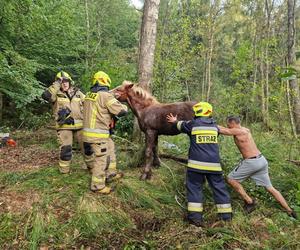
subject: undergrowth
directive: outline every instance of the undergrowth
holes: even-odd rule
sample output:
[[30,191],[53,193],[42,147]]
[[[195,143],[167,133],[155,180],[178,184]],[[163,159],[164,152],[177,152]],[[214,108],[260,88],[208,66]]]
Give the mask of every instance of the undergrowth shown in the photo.
[[[5,166],[0,167],[1,196],[4,197],[0,204],[0,249],[38,249],[43,246],[52,249],[119,249],[237,249],[299,249],[300,235],[299,222],[287,216],[265,190],[255,187],[251,182],[245,182],[245,189],[258,200],[259,206],[251,215],[245,215],[242,208],[243,204],[235,192],[231,191],[234,214],[232,223],[228,224],[219,223],[211,193],[206,186],[205,191],[206,197],[204,215],[206,223],[204,228],[196,228],[187,224],[184,219],[186,207],[185,200],[185,166],[174,161],[162,159],[162,167],[153,170],[153,177],[151,181],[144,182],[139,180],[140,170],[137,155],[143,150],[131,143],[116,137],[118,165],[125,174],[125,178],[113,185],[115,189],[114,193],[108,196],[100,196],[89,191],[90,174],[82,168],[83,162],[81,155],[77,152],[73,160],[72,171],[69,175],[61,175],[54,163],[42,168],[22,171],[6,171]],[[288,162],[289,148],[287,142],[275,134],[269,133],[254,134],[259,148],[269,161],[271,178],[274,186],[280,190],[292,207],[300,213],[300,180],[300,168]],[[175,137],[160,137],[160,152],[174,155],[187,158],[188,140],[183,134]],[[231,137],[222,137],[220,146],[224,171],[226,175],[239,160],[239,154]],[[21,133],[16,136],[19,141],[31,137],[22,144],[29,147],[33,144],[38,144],[46,150],[56,148],[56,140],[51,136],[42,136]],[[11,194],[20,194],[20,208],[9,209],[6,198]],[[38,199],[31,201],[25,198],[35,194]],[[29,202],[30,206],[25,207],[24,202]]]

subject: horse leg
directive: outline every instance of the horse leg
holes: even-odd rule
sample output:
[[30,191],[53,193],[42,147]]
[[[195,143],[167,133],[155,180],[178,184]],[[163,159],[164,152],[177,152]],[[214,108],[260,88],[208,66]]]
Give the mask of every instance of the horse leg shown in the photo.
[[161,162],[158,155],[158,135],[156,135],[155,138],[153,152],[153,166],[156,167],[160,167]]
[[147,130],[145,134],[146,136],[146,140],[145,159],[145,163],[144,170],[140,178],[142,180],[151,179],[152,171],[151,169],[153,164],[153,151],[155,144],[155,137],[157,136],[157,132],[154,130]]

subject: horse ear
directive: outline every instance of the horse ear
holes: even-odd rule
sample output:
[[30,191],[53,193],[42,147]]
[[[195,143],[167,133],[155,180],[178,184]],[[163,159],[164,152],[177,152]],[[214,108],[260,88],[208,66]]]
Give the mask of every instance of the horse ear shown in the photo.
[[[131,89],[134,85],[134,83],[126,81],[125,88],[127,89]],[[125,83],[124,81],[123,84]]]

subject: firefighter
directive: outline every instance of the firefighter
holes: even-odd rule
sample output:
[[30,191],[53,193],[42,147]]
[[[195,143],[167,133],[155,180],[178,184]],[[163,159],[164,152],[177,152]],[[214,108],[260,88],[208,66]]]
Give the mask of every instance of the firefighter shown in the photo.
[[174,123],[180,132],[188,134],[190,138],[190,143],[188,163],[186,174],[186,182],[188,207],[188,219],[189,223],[198,226],[202,226],[203,222],[203,215],[202,217],[204,196],[203,193],[203,186],[206,179],[213,192],[213,195],[219,216],[222,220],[227,221],[231,220],[232,216],[232,211],[229,194],[225,185],[225,181],[222,173],[222,169],[220,164],[220,160],[218,142],[218,128],[215,122],[211,117],[212,113],[212,106],[206,102],[199,102],[193,106],[193,108],[195,115],[194,119],[190,121],[177,121],[177,115],[174,116],[170,113],[167,117],[168,122]]
[[83,130],[83,135],[85,158],[92,175],[90,189],[101,194],[108,194],[113,190],[109,187],[105,183],[121,178],[123,174],[117,171],[115,149],[114,143],[110,137],[112,127],[112,121],[118,119],[118,118],[127,114],[127,107],[119,102],[109,91],[111,80],[109,76],[104,71],[99,71],[94,76],[92,82],[92,86],[85,98],[83,114],[84,119],[83,122],[84,127]]
[[58,139],[60,145],[59,166],[59,171],[64,174],[69,173],[70,171],[70,165],[72,157],[72,151],[73,137],[76,138],[83,152],[82,132],[83,122],[83,104],[85,95],[77,88],[74,86],[73,81],[70,75],[64,71],[60,71],[56,76],[55,81],[48,89],[46,89],[42,95],[42,98],[49,102],[53,104],[53,111],[56,123],[56,127]]

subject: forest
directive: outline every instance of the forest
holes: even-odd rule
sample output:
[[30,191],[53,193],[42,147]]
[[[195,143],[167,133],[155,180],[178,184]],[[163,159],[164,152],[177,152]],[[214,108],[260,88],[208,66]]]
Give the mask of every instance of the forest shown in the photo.
[[[58,172],[59,156],[59,146],[51,105],[41,97],[43,92],[52,85],[58,72],[64,71],[71,75],[75,86],[85,94],[90,90],[94,73],[104,71],[111,79],[111,89],[117,88],[126,80],[137,84],[161,103],[200,101],[212,103],[213,117],[218,125],[226,126],[226,116],[237,115],[241,118],[242,125],[250,129],[257,146],[268,161],[272,183],[282,194],[292,209],[300,216],[300,80],[300,2],[295,0],[112,0],[0,0],[0,249],[127,249],[300,249],[300,221],[289,217],[271,195],[252,181],[244,181],[243,185],[249,194],[258,201],[258,207],[249,215],[243,211],[243,201],[233,189],[228,186],[232,201],[233,217],[230,223],[219,223],[211,190],[205,184],[204,227],[199,228],[188,225],[184,218],[187,208],[186,202],[185,177],[186,165],[181,159],[187,159],[190,143],[188,136],[182,134],[174,136],[159,135],[158,147],[161,163],[160,167],[152,169],[152,179],[144,181],[139,179],[145,159],[144,154],[146,144],[135,114],[128,105],[128,114],[118,120],[112,138],[116,146],[117,167],[124,173],[124,178],[117,182],[113,192],[105,197],[89,191],[90,174],[82,167],[84,160],[78,145],[74,144],[71,171],[67,176]],[[228,175],[241,159],[241,155],[232,137],[220,135],[218,140],[224,177]],[[9,137],[15,144],[11,145],[5,140]]]

